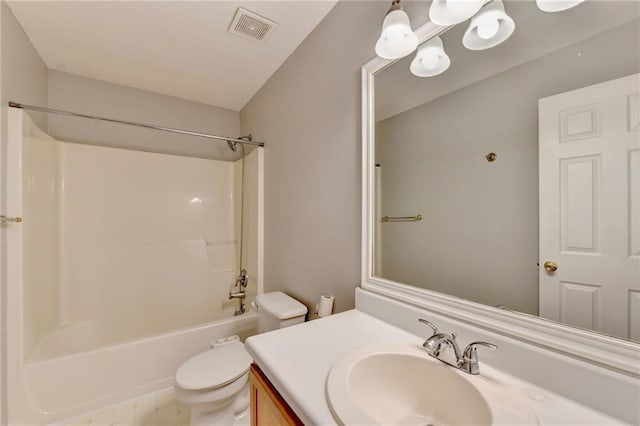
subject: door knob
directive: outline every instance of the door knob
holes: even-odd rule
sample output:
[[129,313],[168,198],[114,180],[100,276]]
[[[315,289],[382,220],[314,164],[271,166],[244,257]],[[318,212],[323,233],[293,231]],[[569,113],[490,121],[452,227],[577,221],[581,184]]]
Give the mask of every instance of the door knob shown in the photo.
[[550,261],[546,261],[543,265],[544,269],[548,272],[554,272],[558,269],[558,265],[554,262]]
[[1,224],[14,223],[20,223],[24,220],[20,217],[9,217],[2,215],[0,215],[0,222]]

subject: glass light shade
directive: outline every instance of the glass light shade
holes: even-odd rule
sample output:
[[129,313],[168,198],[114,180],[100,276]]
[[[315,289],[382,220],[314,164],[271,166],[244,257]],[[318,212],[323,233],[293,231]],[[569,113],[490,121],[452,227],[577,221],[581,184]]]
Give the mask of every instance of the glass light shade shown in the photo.
[[471,20],[470,24],[463,37],[463,45],[470,50],[483,50],[491,48],[500,44],[509,38],[513,33],[515,29],[515,22],[505,12],[504,6],[501,0],[494,0],[486,6],[476,15]]
[[397,59],[408,55],[414,51],[418,44],[418,40],[417,36],[411,29],[408,15],[402,10],[398,9],[388,13],[384,20],[381,35],[376,44],[375,51],[378,56],[384,59]]
[[491,18],[478,21],[477,32],[479,37],[485,40],[491,39],[493,37],[498,33],[500,26],[499,21],[495,17],[491,17]]
[[444,50],[442,41],[440,37],[434,37],[419,47],[416,56],[411,63],[410,68],[411,73],[419,77],[431,77],[442,73],[448,69],[450,65],[450,59]]
[[559,12],[567,10],[572,8],[581,4],[585,0],[536,0],[536,3],[539,9],[545,12]]
[[484,0],[433,0],[429,9],[429,18],[434,24],[443,26],[454,25],[469,19],[479,11],[484,3]]

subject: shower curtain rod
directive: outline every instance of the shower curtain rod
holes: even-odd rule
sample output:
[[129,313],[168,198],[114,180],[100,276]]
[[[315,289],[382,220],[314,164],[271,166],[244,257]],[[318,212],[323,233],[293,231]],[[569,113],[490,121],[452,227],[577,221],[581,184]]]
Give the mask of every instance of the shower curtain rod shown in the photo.
[[72,116],[128,125],[174,133],[225,141],[258,146],[262,147],[266,146],[264,142],[255,141],[239,138],[234,138],[184,130],[166,127],[134,122],[101,117],[67,111],[29,105],[9,101],[9,106],[22,109],[55,114],[68,116]]

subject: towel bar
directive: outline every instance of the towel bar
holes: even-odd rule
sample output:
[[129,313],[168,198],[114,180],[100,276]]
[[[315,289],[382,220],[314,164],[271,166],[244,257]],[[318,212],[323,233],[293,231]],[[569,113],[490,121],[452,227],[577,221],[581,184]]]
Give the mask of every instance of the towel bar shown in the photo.
[[412,222],[421,221],[422,219],[422,214],[418,214],[414,216],[398,217],[392,217],[386,216],[382,217],[381,221],[384,222]]

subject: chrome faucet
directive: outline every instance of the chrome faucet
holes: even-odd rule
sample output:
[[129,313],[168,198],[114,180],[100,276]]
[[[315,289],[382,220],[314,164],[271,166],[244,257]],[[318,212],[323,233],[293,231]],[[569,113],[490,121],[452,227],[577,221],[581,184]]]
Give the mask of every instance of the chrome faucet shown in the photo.
[[[461,353],[460,348],[456,340],[456,333],[449,334],[441,333],[435,325],[424,319],[418,319],[418,321],[432,328],[433,334],[422,345],[426,352],[431,356],[449,365],[459,369],[467,373],[475,375],[479,374],[479,366],[476,347],[480,345],[485,346],[492,350],[498,349],[496,345],[486,342],[479,341],[470,343]],[[439,357],[446,346],[453,350],[456,363],[453,364]]]
[[242,269],[237,277],[236,276],[235,285],[237,291],[233,292],[229,292],[229,300],[235,299],[239,299],[239,305],[238,309],[234,312],[234,316],[236,316],[244,314],[246,310],[243,300],[246,296],[244,289],[248,286],[248,277],[246,269]]
[[246,269],[242,269],[239,274],[236,278],[235,285],[241,290],[247,287],[248,281],[248,277]]
[[243,291],[240,291],[236,292],[230,292],[229,295],[229,300],[231,300],[235,298],[241,299],[245,297],[245,292]]

